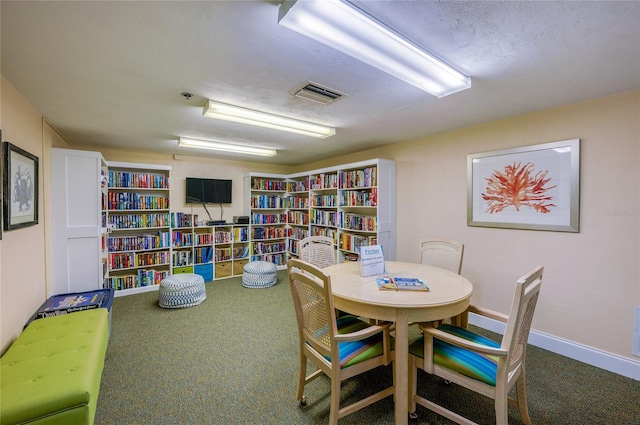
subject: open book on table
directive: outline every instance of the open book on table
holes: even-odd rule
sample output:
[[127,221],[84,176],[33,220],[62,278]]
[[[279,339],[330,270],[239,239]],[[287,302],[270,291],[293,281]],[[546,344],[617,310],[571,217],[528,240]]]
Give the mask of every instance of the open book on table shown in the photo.
[[382,276],[377,278],[377,282],[379,290],[398,290],[429,291],[429,287],[419,278],[405,277],[400,277]]

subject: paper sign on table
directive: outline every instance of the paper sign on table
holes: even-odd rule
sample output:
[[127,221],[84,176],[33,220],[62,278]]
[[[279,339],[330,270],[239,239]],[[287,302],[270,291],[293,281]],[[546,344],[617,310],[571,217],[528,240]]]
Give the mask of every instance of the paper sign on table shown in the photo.
[[370,246],[360,246],[360,273],[362,277],[377,275],[385,273],[385,263],[382,245],[374,245]]

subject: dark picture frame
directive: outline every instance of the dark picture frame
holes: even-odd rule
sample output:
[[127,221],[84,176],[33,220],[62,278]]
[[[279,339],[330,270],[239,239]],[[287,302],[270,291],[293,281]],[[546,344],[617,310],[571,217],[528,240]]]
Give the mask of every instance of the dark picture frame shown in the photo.
[[9,142],[3,142],[3,149],[3,181],[3,230],[9,231],[38,224],[38,183],[39,161],[38,157]]
[[[4,149],[0,149],[0,178],[3,181],[0,181],[0,240],[2,240],[3,220],[4,214],[4,210],[3,206],[4,204],[3,200],[4,186],[4,175],[3,171],[4,165]],[[0,128],[0,144],[2,144],[2,131]]]
[[467,226],[570,232],[579,232],[580,143],[579,139],[566,140],[484,153],[471,154],[467,155]]

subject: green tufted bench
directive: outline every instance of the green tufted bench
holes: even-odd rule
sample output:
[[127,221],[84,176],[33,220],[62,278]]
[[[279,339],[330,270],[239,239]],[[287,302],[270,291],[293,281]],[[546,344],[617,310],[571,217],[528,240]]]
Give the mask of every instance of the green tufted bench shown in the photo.
[[108,341],[108,309],[99,308],[39,319],[31,322],[0,359],[0,421],[1,425],[24,424],[53,425],[93,424]]

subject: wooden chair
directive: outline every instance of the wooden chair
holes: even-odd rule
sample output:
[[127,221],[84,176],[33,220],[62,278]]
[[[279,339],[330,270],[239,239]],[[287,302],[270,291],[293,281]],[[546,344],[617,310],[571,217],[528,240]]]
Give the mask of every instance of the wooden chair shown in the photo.
[[461,242],[453,239],[433,237],[420,239],[419,252],[419,263],[425,264],[448,270],[458,274],[460,274],[462,262],[464,246]]
[[[447,324],[435,328],[428,326],[423,327],[424,336],[409,346],[410,374],[409,378],[410,398],[409,412],[415,416],[416,403],[421,405],[459,424],[474,424],[474,422],[416,394],[418,368],[452,382],[494,399],[497,425],[508,425],[508,402],[517,405],[523,423],[531,424],[527,406],[525,382],[525,367],[527,340],[542,281],[543,267],[538,266],[517,281],[512,304],[509,316],[483,308],[470,307],[470,311],[506,323],[506,328],[500,344],[463,328]],[[516,398],[509,397],[509,390],[516,385]]]
[[324,268],[336,264],[336,252],[332,238],[324,236],[310,236],[299,241],[298,250],[300,259],[314,265],[319,268]]
[[[395,390],[393,384],[381,391],[345,407],[340,408],[340,389],[342,381],[380,366],[387,365],[392,361],[391,340],[388,324],[382,325],[371,325],[351,315],[336,317],[331,289],[331,278],[314,265],[297,259],[290,259],[287,264],[289,278],[299,332],[299,377],[296,396],[302,406],[306,404],[306,398],[303,393],[305,385],[324,373],[331,379],[330,414],[329,424],[335,425],[340,418],[356,411],[393,394]],[[306,376],[307,359],[315,365],[317,370]]]
[[[437,237],[419,239],[419,263],[429,265],[451,271],[455,273],[460,274],[463,256],[464,244],[454,239]],[[453,324],[460,326],[464,325],[466,328],[467,318],[466,312],[450,319]],[[436,327],[444,321],[431,322],[431,327]]]

